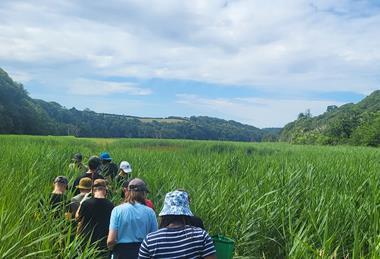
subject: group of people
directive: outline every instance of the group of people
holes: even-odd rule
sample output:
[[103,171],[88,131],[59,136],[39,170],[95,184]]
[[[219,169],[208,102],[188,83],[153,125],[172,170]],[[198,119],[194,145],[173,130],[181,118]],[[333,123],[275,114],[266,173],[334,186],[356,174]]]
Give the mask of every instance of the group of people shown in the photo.
[[[119,167],[113,163],[109,153],[104,152],[97,156],[90,157],[86,167],[82,162],[82,154],[75,154],[69,170],[74,170],[81,174],[75,179],[72,190],[75,196],[71,198],[71,202],[65,202],[65,193],[69,188],[69,180],[64,176],[57,176],[54,181],[54,189],[50,197],[50,207],[55,213],[64,211],[67,218],[74,220],[77,224],[77,234],[82,235],[86,242],[97,246],[101,252],[100,256],[106,258],[122,259],[137,258],[201,258],[212,259],[216,258],[216,252],[212,239],[206,231],[201,219],[193,215],[190,206],[190,196],[184,189],[177,189],[166,194],[163,207],[159,214],[158,222],[152,201],[147,198],[148,189],[146,184],[141,178],[131,178],[132,169],[130,164],[125,161],[121,162]],[[120,205],[115,206],[108,197],[111,191],[109,187],[110,182],[116,183],[116,186],[121,186],[123,201]]]

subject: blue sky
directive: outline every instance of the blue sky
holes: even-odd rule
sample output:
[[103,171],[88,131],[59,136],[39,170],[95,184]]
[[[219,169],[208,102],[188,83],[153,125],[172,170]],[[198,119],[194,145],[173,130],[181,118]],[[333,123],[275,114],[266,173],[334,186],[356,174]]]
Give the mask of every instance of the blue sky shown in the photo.
[[206,115],[234,120],[260,127],[279,127],[295,119],[300,112],[310,109],[313,115],[317,115],[325,111],[327,105],[358,101],[371,92],[380,88],[380,5],[378,1],[362,1],[337,0],[333,1],[279,0],[268,1],[242,0],[229,1],[209,0],[180,1],[176,0],[144,1],[139,0],[79,1],[70,0],[57,2],[44,0],[27,1],[1,0],[0,5],[0,64],[15,80],[23,83],[32,97],[58,102],[67,107],[89,108],[95,111],[153,117]]

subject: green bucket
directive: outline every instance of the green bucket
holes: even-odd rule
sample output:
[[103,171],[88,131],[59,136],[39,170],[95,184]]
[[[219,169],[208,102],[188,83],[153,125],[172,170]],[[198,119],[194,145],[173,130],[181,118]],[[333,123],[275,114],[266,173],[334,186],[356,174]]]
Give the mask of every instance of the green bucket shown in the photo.
[[216,251],[217,259],[231,259],[233,258],[234,246],[235,241],[231,239],[221,235],[214,235],[216,236],[212,236],[212,237]]

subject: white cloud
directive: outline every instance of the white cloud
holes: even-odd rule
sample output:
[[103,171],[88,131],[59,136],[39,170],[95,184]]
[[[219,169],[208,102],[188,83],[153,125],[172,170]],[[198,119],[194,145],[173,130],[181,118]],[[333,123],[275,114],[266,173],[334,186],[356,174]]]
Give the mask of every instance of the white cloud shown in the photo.
[[58,5],[50,1],[41,0],[32,3],[25,1],[3,1],[0,18],[0,61],[14,61],[33,64],[37,67],[70,62],[83,62],[83,70],[90,70],[102,75],[132,76],[144,78],[155,77],[198,80],[207,82],[252,85],[256,87],[282,91],[290,88],[294,90],[351,91],[366,93],[379,87],[378,73],[380,66],[380,35],[377,28],[380,23],[380,11],[365,1],[321,1],[317,3],[305,0],[279,1],[182,1],[170,0],[157,2],[133,1],[80,2],[76,1],[66,1]]
[[[68,94],[87,95],[108,95],[114,93],[127,93],[131,95],[149,95],[152,91],[129,83],[125,84],[83,79],[117,76],[141,79],[155,78],[193,80],[204,82],[252,87],[263,92],[287,93],[296,95],[308,92],[350,91],[365,94],[380,88],[380,36],[378,27],[380,23],[380,7],[373,1],[338,0],[334,1],[288,0],[261,1],[241,0],[234,1],[218,0],[205,0],[182,1],[175,0],[149,1],[130,0],[82,1],[69,0],[60,2],[44,0],[27,1],[17,0],[1,0],[0,5],[0,64],[23,83],[33,79],[60,93],[68,90]],[[221,115],[257,125],[269,126],[269,120],[287,122],[295,118],[299,112],[309,108],[316,113],[321,112],[330,101],[271,100],[269,95],[266,100],[205,99],[206,112],[213,109],[207,102],[215,104],[216,109],[214,116]],[[263,102],[262,109],[253,103]],[[223,111],[223,106],[235,112]],[[181,97],[180,102],[187,100]]]
[[265,98],[216,98],[214,99],[201,97],[196,95],[181,94],[177,95],[177,104],[190,107],[193,112],[197,112],[201,114],[212,116],[216,114],[220,117],[226,119],[234,118],[235,120],[262,128],[265,127],[282,127],[287,123],[296,119],[299,113],[308,109],[309,109],[313,115],[318,115],[324,112],[327,106],[334,104],[339,106],[344,103],[328,100],[316,100],[280,99],[277,100]]
[[138,87],[135,83],[125,83],[111,82],[95,80],[82,79],[78,79],[69,85],[68,94],[89,96],[94,95],[100,96],[105,95],[115,94],[122,93],[126,93],[130,95],[138,95],[143,96],[152,94],[152,91],[150,89]]

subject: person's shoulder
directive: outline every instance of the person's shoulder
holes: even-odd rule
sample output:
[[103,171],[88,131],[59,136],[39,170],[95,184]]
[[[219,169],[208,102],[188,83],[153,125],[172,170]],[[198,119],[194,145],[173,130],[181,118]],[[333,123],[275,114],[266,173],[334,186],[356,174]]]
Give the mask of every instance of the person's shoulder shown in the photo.
[[52,199],[64,199],[65,197],[65,195],[63,194],[51,193],[50,196]]
[[155,214],[154,210],[148,206],[140,203],[136,203],[135,206],[137,206],[139,210],[143,211],[147,213],[152,214],[152,213]]
[[160,229],[159,229],[153,232],[149,233],[146,237],[148,240],[156,238],[162,235],[165,235],[168,230],[167,228],[162,228]]
[[198,234],[203,236],[208,235],[207,231],[203,230],[205,229],[199,228],[201,227],[187,225],[185,229],[186,232],[190,232],[194,233],[194,232]]
[[122,203],[114,207],[114,211],[118,212],[127,208],[130,204],[128,203]]
[[114,206],[114,204],[112,203],[113,202],[108,199],[103,199],[105,200],[104,203],[108,206],[113,208]]
[[71,202],[80,202],[81,198],[82,200],[83,194],[77,194],[79,195],[75,195],[75,196],[71,198]]
[[82,202],[82,206],[92,206],[96,203],[96,199],[92,197],[90,198],[88,198]]

